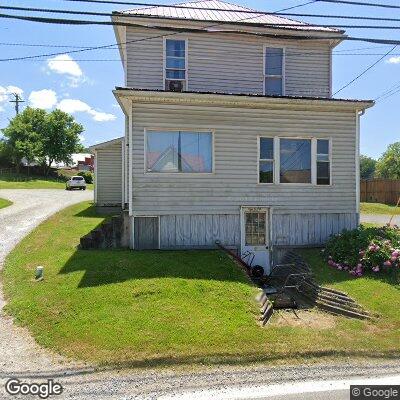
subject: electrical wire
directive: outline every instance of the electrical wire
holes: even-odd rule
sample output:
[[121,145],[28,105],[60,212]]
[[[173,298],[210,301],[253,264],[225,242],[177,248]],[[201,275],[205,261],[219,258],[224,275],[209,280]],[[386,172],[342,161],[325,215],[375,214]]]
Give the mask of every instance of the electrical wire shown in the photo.
[[[340,24],[321,24],[299,23],[257,23],[257,26],[261,26],[274,29],[293,28],[305,28],[309,27],[318,28],[336,28],[359,29],[375,29],[396,30],[400,29],[400,25],[396,26],[376,25],[362,25]],[[102,25],[125,26],[131,26],[131,22],[113,21],[80,20],[61,18],[47,18],[28,16],[22,16],[7,14],[0,14],[0,18],[16,19],[20,19],[35,22],[62,24],[85,25]],[[70,10],[62,10],[39,8],[18,7],[0,6],[0,9],[47,13],[54,13],[74,15],[97,16],[105,16],[109,17],[116,16],[130,17],[137,18],[137,15],[128,14],[124,15],[99,12],[78,11]],[[234,21],[230,22],[226,22],[220,23],[228,25],[234,23]]]
[[340,89],[333,93],[334,96],[349,86],[356,81],[373,68],[378,64],[386,57],[390,54],[396,49],[398,45],[395,45],[386,53],[372,64],[369,66],[359,74],[356,77],[340,88]]
[[400,9],[400,6],[396,5],[386,4],[374,3],[370,3],[357,1],[337,0],[316,0],[319,2],[335,3],[342,4],[352,5],[363,6],[376,7],[394,9]]

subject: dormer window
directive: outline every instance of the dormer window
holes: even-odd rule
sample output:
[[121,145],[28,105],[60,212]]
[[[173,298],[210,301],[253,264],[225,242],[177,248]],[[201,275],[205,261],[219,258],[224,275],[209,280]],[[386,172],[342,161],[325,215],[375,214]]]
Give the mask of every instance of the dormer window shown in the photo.
[[284,95],[284,49],[275,47],[265,47],[264,60],[264,95]]
[[165,39],[164,64],[165,90],[170,91],[183,91],[187,89],[187,44],[186,40]]

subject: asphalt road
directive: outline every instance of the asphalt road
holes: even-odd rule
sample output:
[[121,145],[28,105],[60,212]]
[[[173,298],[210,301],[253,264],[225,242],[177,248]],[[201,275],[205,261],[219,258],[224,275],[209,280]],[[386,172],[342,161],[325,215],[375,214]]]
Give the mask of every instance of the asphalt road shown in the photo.
[[[340,400],[349,399],[349,378],[367,380],[384,378],[394,384],[400,384],[400,360],[381,360],[344,362],[326,365],[306,364],[296,366],[274,367],[267,364],[262,366],[232,367],[228,366],[191,371],[181,366],[179,370],[150,370],[144,371],[96,369],[92,366],[73,362],[39,347],[32,338],[27,330],[14,324],[11,318],[1,312],[4,302],[0,288],[0,399],[38,399],[38,396],[11,396],[5,392],[5,382],[11,378],[16,378],[23,382],[45,383],[50,378],[64,387],[63,395],[49,397],[52,399],[113,400],[147,399],[178,400],[189,399],[224,400],[228,399],[317,400]],[[6,255],[20,240],[42,221],[55,212],[69,205],[92,198],[93,192],[67,192],[60,190],[0,190],[0,197],[7,198],[15,203],[11,206],[0,210],[0,269]]]

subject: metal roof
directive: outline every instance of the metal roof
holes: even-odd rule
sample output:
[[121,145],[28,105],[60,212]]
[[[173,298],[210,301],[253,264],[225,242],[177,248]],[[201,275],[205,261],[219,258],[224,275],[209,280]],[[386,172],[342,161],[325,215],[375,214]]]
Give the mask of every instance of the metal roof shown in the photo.
[[[321,26],[313,25],[271,14],[259,14],[256,10],[219,0],[199,0],[182,3],[178,3],[170,6],[157,6],[137,8],[119,12],[125,14],[159,18],[163,18],[202,21],[212,21],[224,23],[260,24],[281,25],[285,29],[292,29],[306,31],[320,31],[340,33],[341,31],[334,29]],[[188,8],[174,8],[173,5]]]

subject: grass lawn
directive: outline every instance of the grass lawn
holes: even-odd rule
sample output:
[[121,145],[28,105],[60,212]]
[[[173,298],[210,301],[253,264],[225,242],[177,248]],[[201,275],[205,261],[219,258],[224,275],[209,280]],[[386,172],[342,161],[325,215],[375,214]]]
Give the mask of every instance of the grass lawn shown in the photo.
[[[8,173],[0,174],[0,189],[65,189],[65,182],[49,177],[28,176],[24,174]],[[93,189],[93,184],[88,184],[87,187],[89,189]]]
[[0,209],[10,206],[12,204],[14,204],[12,202],[6,199],[0,198]]
[[360,205],[360,209],[361,213],[368,214],[375,214],[400,215],[400,207],[390,206],[385,204],[377,203],[361,203]]
[[[96,216],[90,204],[85,202],[63,210],[42,224],[17,246],[7,259],[2,276],[6,296],[9,302],[5,310],[14,316],[17,322],[28,327],[40,344],[68,356],[94,363],[135,367],[179,365],[184,364],[243,363],[266,361],[270,363],[286,362],[293,360],[352,355],[367,356],[373,354],[387,357],[399,354],[400,342],[399,290],[388,283],[375,279],[364,278],[356,281],[344,274],[333,279],[333,284],[348,291],[370,310],[383,314],[378,322],[357,321],[332,316],[332,324],[318,328],[306,324],[295,326],[278,322],[277,318],[264,329],[257,323],[258,307],[255,301],[256,290],[227,256],[219,251],[148,251],[136,252],[121,250],[85,251],[76,249],[79,238],[101,222],[103,218]],[[33,279],[34,267],[44,265],[45,280],[37,284]],[[323,268],[315,251],[306,253],[318,270]],[[319,278],[329,280],[332,270],[318,273]]]

